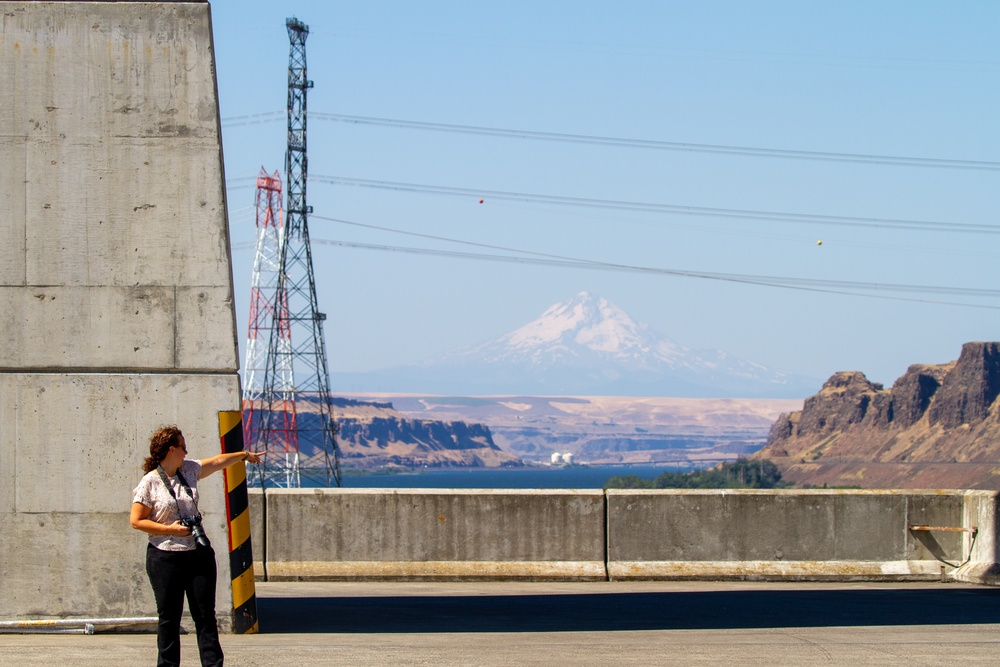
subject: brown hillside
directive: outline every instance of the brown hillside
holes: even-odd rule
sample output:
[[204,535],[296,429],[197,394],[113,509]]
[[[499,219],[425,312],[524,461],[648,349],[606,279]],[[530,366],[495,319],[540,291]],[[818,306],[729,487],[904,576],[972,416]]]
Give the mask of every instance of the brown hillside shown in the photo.
[[[394,409],[391,403],[383,401],[361,401],[343,397],[334,397],[332,402],[338,433],[337,437],[341,468],[348,469],[458,467],[518,467],[525,464],[517,455],[504,451],[496,444],[488,426],[472,421],[411,418]],[[296,403],[298,423],[317,418],[318,406],[315,396],[300,395]],[[322,453],[314,448],[299,450],[307,467],[322,465]]]
[[802,411],[781,415],[772,426],[767,445],[750,458],[768,458],[778,465],[785,479],[799,485],[859,486],[873,488],[955,488],[1000,489],[1000,351],[1000,342],[974,342],[965,344],[957,361],[941,365],[914,365],[887,390],[877,383],[872,383],[860,372],[838,372],[832,376],[818,393],[805,401]]

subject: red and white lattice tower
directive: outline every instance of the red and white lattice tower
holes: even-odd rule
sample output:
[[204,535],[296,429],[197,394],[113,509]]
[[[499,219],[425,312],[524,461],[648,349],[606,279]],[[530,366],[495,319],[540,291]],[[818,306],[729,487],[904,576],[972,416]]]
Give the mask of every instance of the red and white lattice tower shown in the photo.
[[[267,453],[265,464],[271,469],[270,482],[290,487],[299,485],[298,431],[291,349],[287,290],[279,291],[279,270],[283,237],[282,183],[278,171],[271,176],[262,167],[257,179],[256,202],[256,221],[257,231],[251,291],[251,297],[243,392],[243,423],[245,442],[256,443],[263,419],[268,421]],[[276,360],[276,376],[272,388],[266,387],[269,345],[274,334],[279,350]]]

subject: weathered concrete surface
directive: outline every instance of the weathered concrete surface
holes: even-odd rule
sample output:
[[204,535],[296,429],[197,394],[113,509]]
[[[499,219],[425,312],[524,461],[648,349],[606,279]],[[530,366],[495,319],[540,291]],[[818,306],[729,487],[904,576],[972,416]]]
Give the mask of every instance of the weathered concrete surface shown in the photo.
[[[1000,590],[956,584],[912,583],[877,584],[740,582],[435,582],[297,582],[257,584],[262,634],[221,637],[228,664],[244,666],[383,665],[503,666],[622,665],[873,665],[994,665],[1000,646]],[[0,636],[0,667],[49,667],[56,663],[126,667],[154,662],[156,638],[151,635],[99,635],[91,636]],[[197,664],[195,637],[191,633],[181,638],[184,664]]]
[[[147,616],[156,611],[144,569],[146,536],[129,528],[127,510],[131,501],[130,492],[141,476],[140,463],[148,452],[147,435],[161,423],[183,419],[192,458],[213,455],[219,451],[217,415],[204,406],[232,404],[240,399],[232,379],[215,375],[162,375],[108,374],[68,375],[53,383],[51,374],[0,374],[0,480],[0,569],[0,600],[4,620],[58,616],[91,617]],[[225,501],[213,477],[203,481],[202,506],[209,535],[222,555],[219,566],[227,565]],[[228,600],[228,570],[220,600]]]
[[705,578],[734,577],[898,579],[940,577],[943,569],[952,570],[963,560],[963,534],[955,532],[913,532],[907,526],[922,525],[959,527],[963,526],[964,492],[932,492],[848,490],[816,490],[790,491],[756,490],[698,491],[608,490],[608,566],[610,578]]
[[966,495],[964,514],[964,526],[976,527],[977,535],[963,535],[963,548],[968,556],[968,563],[959,568],[954,575],[957,580],[974,583],[993,585],[1000,585],[1000,542],[997,537],[1000,533],[1000,492],[986,491],[968,491]]
[[266,495],[266,564],[268,580],[298,579],[409,578],[521,578],[604,579],[604,500],[602,491],[566,490],[319,489],[315,490],[267,490]]
[[53,286],[19,287],[0,286],[0,312],[5,312],[10,334],[0,352],[0,368],[8,369],[78,371],[121,369],[156,372],[165,370],[222,372],[234,364],[233,351],[219,344],[219,336],[211,332],[225,331],[230,324],[228,287],[116,286]]
[[12,476],[0,489],[0,511],[31,514],[49,512],[86,514],[123,512],[122,498],[128,506],[142,459],[149,454],[147,437],[158,425],[183,416],[191,457],[214,455],[219,447],[217,416],[203,406],[238,401],[231,378],[216,375],[67,374],[56,384],[50,374],[0,374],[0,403],[3,407],[3,427],[0,431],[0,469]]
[[[996,492],[829,490],[796,491],[672,490],[654,491],[354,489],[266,491],[250,490],[256,577],[271,580],[399,579],[631,579],[924,580],[955,579],[977,583],[997,583]],[[935,530],[914,530],[912,526],[930,526]]]
[[[239,409],[237,346],[209,6],[205,3],[0,2],[0,198],[6,205],[0,224],[0,309],[5,315],[0,360],[0,535],[0,620],[69,616],[146,616],[156,613],[144,571],[145,537],[128,526],[128,510],[150,433],[162,423],[177,423],[185,432],[193,458],[219,452],[217,411]],[[207,479],[201,490],[209,533],[220,551],[219,608],[226,615],[230,601],[222,477]]]
[[230,371],[238,365],[209,9],[207,4],[170,3],[0,2],[3,30],[0,34],[0,90],[5,91],[0,133],[4,169],[0,170],[0,193],[7,204],[1,230],[14,246],[5,248],[0,266],[0,307],[8,315],[7,344],[0,349],[0,368],[22,369],[109,368],[158,371],[173,369]]

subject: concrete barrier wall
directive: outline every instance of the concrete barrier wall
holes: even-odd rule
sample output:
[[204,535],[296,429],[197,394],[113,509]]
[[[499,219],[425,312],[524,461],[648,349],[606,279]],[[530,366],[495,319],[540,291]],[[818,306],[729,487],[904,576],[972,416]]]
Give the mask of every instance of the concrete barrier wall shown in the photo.
[[970,491],[965,494],[964,525],[976,528],[976,533],[963,535],[963,547],[967,560],[955,573],[955,578],[967,582],[994,585],[1000,585],[1000,529],[1000,493],[989,491]]
[[690,491],[612,491],[608,491],[609,530],[608,545],[610,579],[644,578],[751,577],[810,578],[877,578],[940,577],[945,561],[959,563],[963,560],[961,532],[910,531],[909,524],[962,527],[964,502],[963,493],[851,490],[780,491],[770,490]]
[[342,489],[338,490],[276,490],[267,492],[266,527],[266,573],[269,580],[308,579],[406,578],[529,578],[604,579],[604,500],[602,491],[428,490],[412,489],[388,490]]
[[[0,221],[0,307],[5,323],[0,355],[0,610],[0,619],[155,616],[155,606],[144,568],[146,536],[128,527],[128,510],[151,432],[162,423],[176,423],[185,431],[192,457],[203,458],[220,452],[217,411],[240,409],[238,359],[209,4],[163,2],[0,2],[0,199],[5,205]],[[225,498],[221,475],[202,484],[202,504],[212,539],[225,545]],[[220,612],[227,614],[231,592],[223,547],[218,591]]]
[[[661,491],[410,490],[368,489],[269,490],[265,493],[252,489],[253,540],[258,546],[256,574],[272,580],[305,579],[532,578],[545,579],[758,579],[919,580],[949,577],[994,584],[997,559],[995,512],[999,494],[993,492],[828,490],[802,491],[667,490]],[[934,530],[914,530],[912,526],[929,526]]]

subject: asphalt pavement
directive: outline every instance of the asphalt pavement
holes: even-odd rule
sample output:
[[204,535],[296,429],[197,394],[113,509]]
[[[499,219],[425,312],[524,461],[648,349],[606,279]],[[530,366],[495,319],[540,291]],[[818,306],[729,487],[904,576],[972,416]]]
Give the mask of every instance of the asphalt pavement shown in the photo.
[[[1000,589],[956,584],[919,583],[627,582],[417,582],[257,583],[260,634],[222,637],[228,665],[483,665],[725,665],[965,665],[1000,664]],[[0,635],[0,666],[106,665],[110,667],[155,664],[155,636],[99,633],[95,635]],[[184,664],[199,665],[193,634],[182,637]]]

